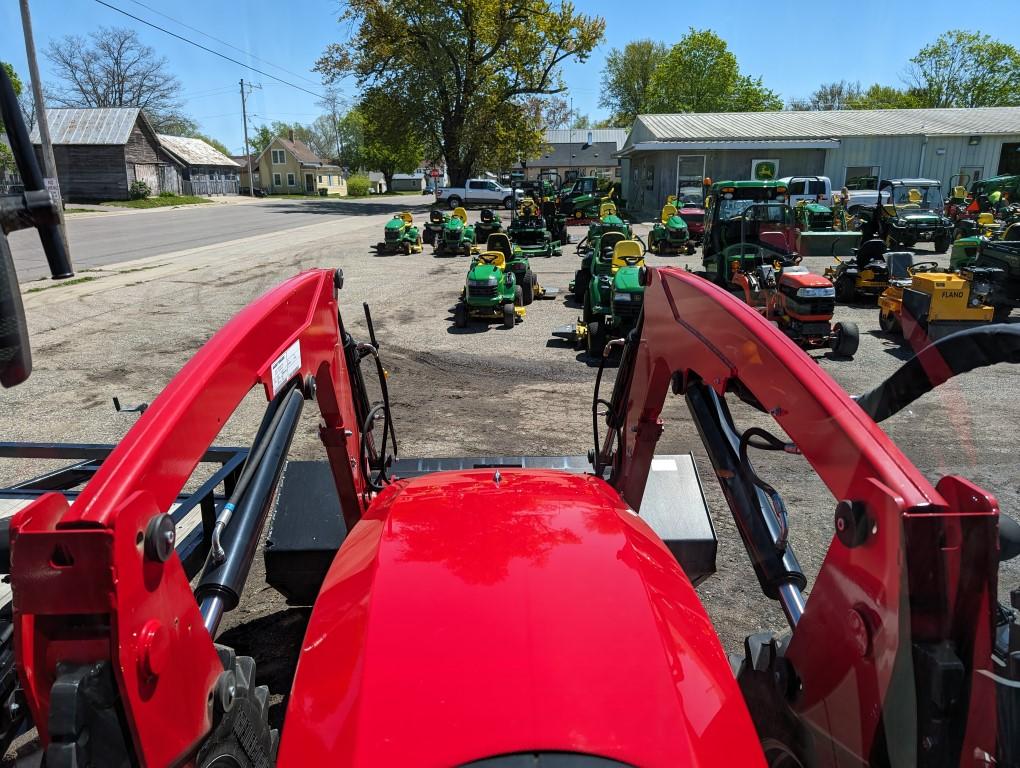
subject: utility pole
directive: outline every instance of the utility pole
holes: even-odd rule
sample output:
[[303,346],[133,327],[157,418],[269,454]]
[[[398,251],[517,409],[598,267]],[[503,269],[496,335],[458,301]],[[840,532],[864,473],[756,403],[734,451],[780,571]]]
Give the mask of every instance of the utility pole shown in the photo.
[[[247,117],[246,110],[246,102],[245,83],[242,77],[240,83],[245,147],[245,153],[249,178],[249,196],[254,198],[254,182],[249,145]],[[28,0],[22,0],[23,3]]]
[[58,217],[58,228],[66,253],[70,256],[66,232],[62,199],[60,194],[57,170],[51,139],[38,69],[28,0],[20,0],[20,5],[28,66],[40,137],[44,170],[44,184],[54,197],[57,205]]

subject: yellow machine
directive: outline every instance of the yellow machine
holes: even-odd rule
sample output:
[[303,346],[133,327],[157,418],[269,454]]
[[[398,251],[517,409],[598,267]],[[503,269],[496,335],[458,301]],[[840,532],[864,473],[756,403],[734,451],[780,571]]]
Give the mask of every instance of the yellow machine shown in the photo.
[[940,272],[935,262],[924,262],[909,267],[907,276],[890,278],[889,286],[879,298],[880,326],[885,332],[902,334],[908,340],[925,340],[933,341],[960,330],[993,323],[994,307],[985,303],[995,284],[1005,276],[1003,270],[994,268],[967,267],[956,273]]

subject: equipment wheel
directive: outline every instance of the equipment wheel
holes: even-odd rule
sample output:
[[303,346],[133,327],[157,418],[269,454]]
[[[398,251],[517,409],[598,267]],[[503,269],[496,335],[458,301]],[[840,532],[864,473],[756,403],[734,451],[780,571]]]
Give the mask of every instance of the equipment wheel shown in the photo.
[[454,319],[455,327],[460,328],[465,328],[468,323],[468,314],[466,305],[462,303],[458,303],[455,308]]
[[503,329],[513,329],[516,321],[516,314],[514,304],[503,304]]
[[574,287],[574,297],[577,302],[582,302],[586,294],[590,277],[590,271],[582,269],[575,272]]
[[859,346],[859,331],[857,325],[851,322],[837,323],[833,328],[833,334],[832,349],[839,356],[848,358],[852,358],[857,351]]
[[412,246],[409,241],[405,241],[403,245],[403,251],[405,255],[410,255],[412,252]]
[[936,254],[943,254],[948,251],[950,242],[948,237],[939,237],[934,239],[934,246]]
[[882,331],[891,334],[897,333],[900,329],[899,322],[894,313],[880,310],[879,325]]
[[590,293],[586,287],[582,300],[582,320],[587,325],[593,320],[593,311],[591,305]]
[[435,234],[433,230],[426,228],[424,232],[421,237],[422,237],[425,244],[433,245],[435,241]]
[[1013,307],[1006,305],[995,305],[993,312],[993,322],[998,323],[1004,323],[1008,321]]
[[606,333],[599,321],[593,320],[586,324],[587,329],[586,342],[586,350],[589,357],[596,359],[601,358],[607,342]]
[[223,705],[213,707],[219,714],[219,721],[198,754],[196,764],[201,768],[253,768],[275,764],[278,744],[278,730],[268,728],[268,703],[269,691],[267,686],[254,687],[255,663],[253,657],[237,657],[232,650],[222,647],[217,648],[224,663],[225,673],[233,676],[233,692],[228,712],[223,712]]
[[856,291],[853,277],[843,272],[837,279],[835,288],[836,298],[842,303],[852,303],[856,297]]
[[522,299],[524,307],[530,305],[534,299],[534,291],[536,280],[534,273],[529,271],[524,274],[522,284],[518,286],[518,290],[522,290]]
[[515,307],[520,307],[524,306],[523,297],[523,289],[521,285],[516,285],[514,289],[514,301],[513,303]]
[[460,198],[456,196],[452,196],[447,200],[447,204],[450,209],[455,209],[461,206],[462,202]]

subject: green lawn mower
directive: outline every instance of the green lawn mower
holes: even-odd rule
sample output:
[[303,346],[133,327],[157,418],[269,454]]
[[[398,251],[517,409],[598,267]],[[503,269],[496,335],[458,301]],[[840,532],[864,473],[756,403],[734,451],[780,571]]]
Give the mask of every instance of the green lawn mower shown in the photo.
[[476,242],[475,229],[467,223],[467,213],[463,207],[457,207],[444,225],[440,237],[435,241],[434,255],[438,256],[447,255],[460,255],[469,256]]
[[423,233],[423,240],[425,244],[431,245],[435,245],[437,240],[441,238],[443,229],[450,220],[450,215],[446,212],[434,209],[430,211],[428,220],[425,225]]
[[486,251],[473,258],[466,277],[465,286],[454,312],[454,323],[457,328],[465,328],[471,320],[502,321],[503,328],[512,329],[517,321],[525,318],[524,291],[513,273],[507,267],[505,256],[501,251]]
[[579,177],[572,184],[561,191],[559,202],[560,213],[575,220],[590,219],[599,216],[601,204],[605,202],[614,202],[618,196],[617,188],[611,180],[595,177]]
[[570,283],[569,290],[577,302],[581,303],[588,288],[592,273],[592,262],[594,254],[607,254],[610,258],[616,242],[633,238],[631,227],[617,215],[615,204],[603,203],[600,218],[589,225],[588,234],[577,246],[576,251],[581,258],[581,265],[575,272],[574,280]]
[[529,306],[535,299],[552,298],[559,292],[557,288],[545,288],[540,284],[527,256],[521,248],[512,244],[506,233],[499,232],[490,235],[485,244],[483,253],[503,253],[506,271],[513,274],[516,282],[522,289],[523,306]]
[[519,210],[512,211],[511,223],[506,233],[515,246],[519,247],[527,258],[560,256],[562,252],[560,241],[555,239],[547,226],[546,220],[542,216],[538,207],[532,200],[526,198]]
[[423,239],[418,227],[413,224],[413,219],[410,212],[405,211],[395,215],[384,225],[384,241],[377,245],[377,252],[382,253],[403,253],[407,254],[416,253],[421,253],[423,249]]
[[671,253],[678,254],[682,251],[688,255],[695,253],[695,246],[685,221],[680,216],[676,207],[670,201],[662,209],[659,222],[654,225],[648,236],[649,248],[652,252],[660,255]]
[[483,208],[480,213],[480,219],[474,226],[476,239],[478,243],[486,243],[490,235],[503,231],[502,222],[501,217],[491,209],[487,208]]

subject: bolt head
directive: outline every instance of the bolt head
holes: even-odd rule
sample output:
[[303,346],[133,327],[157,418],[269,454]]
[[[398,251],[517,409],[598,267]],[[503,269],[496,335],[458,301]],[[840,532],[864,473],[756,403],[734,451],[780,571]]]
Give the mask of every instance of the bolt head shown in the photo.
[[152,517],[147,524],[144,539],[144,554],[147,559],[158,562],[167,562],[174,550],[176,539],[176,532],[174,523],[170,515],[161,513]]

